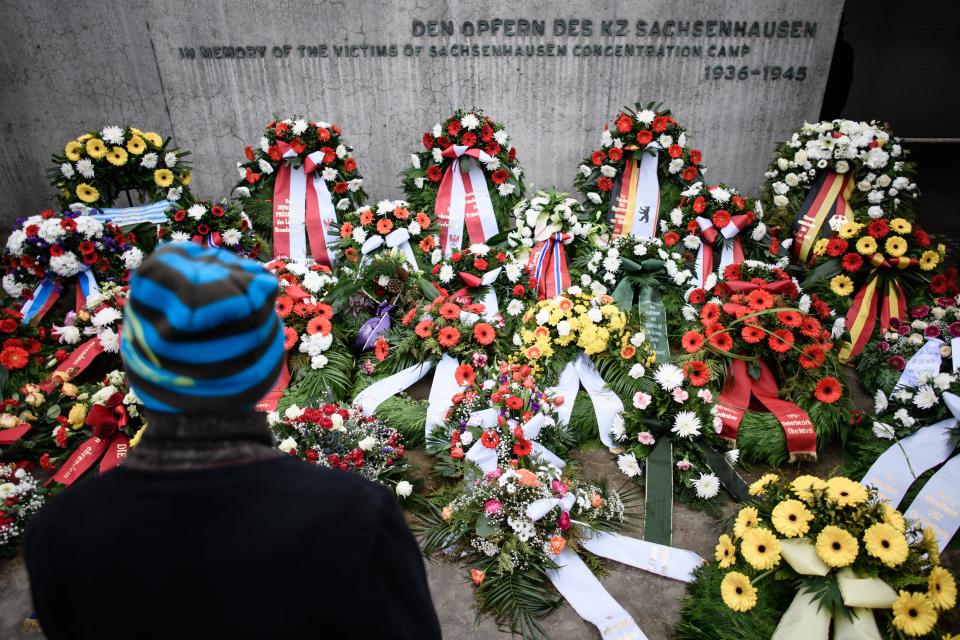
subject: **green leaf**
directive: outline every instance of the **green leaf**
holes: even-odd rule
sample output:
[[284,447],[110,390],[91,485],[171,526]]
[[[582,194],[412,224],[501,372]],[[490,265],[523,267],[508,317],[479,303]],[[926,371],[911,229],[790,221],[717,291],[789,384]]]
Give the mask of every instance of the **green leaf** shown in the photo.
[[495,533],[500,529],[492,524],[486,514],[481,514],[477,520],[475,528],[477,535],[481,537],[486,538]]

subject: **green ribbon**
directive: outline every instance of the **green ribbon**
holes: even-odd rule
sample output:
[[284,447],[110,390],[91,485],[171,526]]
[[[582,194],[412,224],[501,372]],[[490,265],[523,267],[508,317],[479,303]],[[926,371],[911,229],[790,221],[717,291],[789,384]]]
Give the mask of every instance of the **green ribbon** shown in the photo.
[[737,502],[742,502],[748,498],[748,487],[744,480],[742,479],[724,455],[715,450],[707,444],[703,443],[701,444],[707,463],[707,465],[718,478],[723,486]]
[[673,460],[672,443],[669,437],[659,437],[646,460],[645,507],[644,524],[644,540],[665,545],[671,545],[672,535],[673,479]]
[[[670,354],[666,320],[666,310],[656,286],[650,283],[636,281],[628,276],[621,280],[615,288],[612,295],[616,304],[623,309],[628,309],[634,305],[634,294],[636,290],[637,307],[638,312],[644,319],[644,325],[648,341],[655,350],[657,362],[669,362]],[[652,267],[647,263],[654,263],[662,267],[662,261],[656,260],[645,260],[642,266],[624,259],[624,266],[630,271],[630,265],[634,266],[639,270],[649,271]]]

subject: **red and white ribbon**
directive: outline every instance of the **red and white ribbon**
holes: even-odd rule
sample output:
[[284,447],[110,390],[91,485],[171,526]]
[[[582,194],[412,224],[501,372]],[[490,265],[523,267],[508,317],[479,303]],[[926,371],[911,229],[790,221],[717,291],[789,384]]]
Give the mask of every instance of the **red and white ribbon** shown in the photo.
[[572,236],[568,234],[557,232],[535,246],[531,252],[527,268],[532,272],[537,283],[539,299],[551,298],[561,294],[572,285],[567,265],[565,250],[565,245],[571,241]]
[[306,245],[309,240],[311,256],[318,262],[327,266],[333,266],[333,254],[328,248],[333,240],[330,232],[337,224],[336,210],[331,195],[319,170],[322,165],[324,154],[319,151],[309,154],[299,166],[294,164],[298,154],[290,145],[282,141],[277,141],[284,160],[275,179],[273,204],[274,212],[274,254],[301,261],[306,259]]
[[445,258],[462,248],[464,231],[468,234],[471,243],[484,243],[499,231],[484,172],[479,163],[488,164],[493,158],[480,149],[457,145],[452,145],[443,150],[442,157],[450,161],[439,187],[436,200],[435,211],[440,228],[440,243]]
[[750,218],[745,215],[732,216],[728,224],[718,231],[711,219],[697,216],[696,221],[701,230],[701,242],[695,264],[698,280],[702,286],[706,284],[706,279],[715,269],[714,245],[718,238],[722,238],[721,254],[719,264],[716,269],[722,273],[727,265],[743,262],[745,258],[739,235],[743,228],[750,224]]

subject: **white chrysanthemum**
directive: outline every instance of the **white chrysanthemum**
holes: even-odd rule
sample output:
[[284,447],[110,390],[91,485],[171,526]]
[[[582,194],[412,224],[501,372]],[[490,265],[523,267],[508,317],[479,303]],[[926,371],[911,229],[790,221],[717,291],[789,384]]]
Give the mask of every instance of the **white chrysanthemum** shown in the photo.
[[261,137],[259,143],[259,147],[262,153],[268,153],[270,145],[269,140],[265,137]]
[[337,176],[337,172],[335,168],[331,167],[325,167],[321,173],[323,180],[327,182],[332,182],[336,180]]
[[886,396],[882,390],[878,389],[875,394],[874,399],[875,409],[875,413],[878,415],[882,413],[887,409],[888,405],[888,401]]
[[121,145],[125,142],[123,128],[116,126],[106,126],[101,131],[101,136],[105,142],[114,145]]
[[948,390],[956,381],[956,376],[946,373],[940,373],[933,377],[933,386],[942,391]]
[[616,272],[620,269],[622,262],[617,256],[613,255],[608,255],[603,261],[603,265],[605,270],[609,272]]
[[617,169],[610,165],[601,165],[600,170],[601,174],[609,178],[613,178],[617,173]]
[[65,252],[61,255],[51,257],[49,264],[54,273],[63,277],[71,277],[77,275],[81,270],[83,266],[74,253],[70,252]]
[[720,483],[718,477],[712,473],[705,474],[701,473],[699,478],[692,481],[698,497],[702,499],[712,499],[718,495],[720,488]]
[[[167,190],[166,199],[172,202],[177,202],[182,195],[183,189],[182,187],[173,187]],[[247,197],[249,197],[249,190],[247,190]]]
[[271,164],[266,160],[260,157],[257,162],[260,170],[264,175],[268,175],[272,174],[274,170]]
[[641,123],[645,125],[651,124],[656,115],[654,111],[648,109],[644,109],[636,113],[636,120]]
[[449,283],[452,279],[454,275],[454,271],[451,265],[445,263],[440,269],[438,274],[438,278],[440,282],[445,284]]
[[690,438],[699,435],[702,425],[700,420],[696,413],[689,411],[681,411],[676,414],[671,432],[676,433],[679,437]]
[[872,429],[875,436],[881,439],[894,439],[895,435],[895,430],[888,424],[878,421],[874,421]]
[[594,192],[588,192],[587,197],[590,201],[596,204],[599,204],[603,201],[600,195]]
[[177,163],[178,159],[176,154],[172,152],[169,152],[164,155],[164,163],[167,168],[173,168]]
[[72,178],[74,175],[74,168],[72,164],[66,162],[61,164],[60,171],[63,176],[68,179]]
[[469,131],[476,129],[480,124],[480,120],[476,115],[472,113],[468,113],[460,120],[460,124]]
[[622,441],[626,438],[625,424],[622,413],[615,413],[611,422],[611,435],[615,441]]
[[913,399],[913,404],[919,408],[924,410],[929,409],[939,403],[939,397],[931,386],[927,384],[924,384],[917,389]]
[[92,160],[88,158],[83,158],[77,162],[75,166],[78,173],[86,179],[93,179],[95,175],[95,172]]
[[52,330],[53,334],[57,337],[59,342],[63,344],[77,344],[80,340],[81,335],[79,329],[72,325],[61,326],[54,326]]
[[518,300],[513,300],[507,305],[506,310],[507,314],[514,317],[520,315],[524,311],[524,307],[523,303]]
[[125,251],[122,255],[125,269],[130,270],[135,270],[141,265],[144,257],[142,250],[137,247],[131,247]]
[[618,456],[617,463],[618,467],[622,473],[629,477],[637,477],[641,472],[640,466],[634,454],[633,453],[629,453]]
[[238,245],[242,237],[241,231],[232,228],[225,231],[221,234],[221,238],[224,245],[230,247]]
[[468,250],[470,254],[481,256],[486,256],[489,252],[491,248],[487,245],[482,243],[474,243],[470,245]]
[[95,327],[101,328],[110,325],[115,322],[122,319],[123,315],[118,309],[111,307],[106,307],[93,315],[91,319],[91,324]]
[[98,333],[98,339],[104,351],[108,353],[119,353],[120,342],[118,334],[112,328],[106,328]]
[[180,231],[176,231],[171,233],[170,240],[173,242],[185,242],[190,241],[191,237],[190,235],[184,232]]
[[335,152],[337,157],[342,159],[348,155],[349,151],[345,145],[341,144],[336,147]]
[[22,252],[23,246],[27,237],[25,232],[21,229],[17,229],[12,232],[8,238],[6,245],[7,249],[11,254],[19,256]]
[[666,363],[659,366],[654,374],[654,378],[664,391],[671,391],[683,384],[684,376],[681,368],[671,363]]
[[191,206],[187,209],[187,214],[191,219],[199,221],[207,212],[207,208],[203,205],[198,203]]
[[504,146],[508,144],[510,138],[508,134],[505,130],[500,130],[495,132],[494,133],[494,139],[499,145]]
[[512,194],[515,190],[515,185],[511,183],[507,182],[497,186],[498,193],[502,196],[507,196]]
[[45,220],[40,224],[40,228],[38,234],[40,238],[47,242],[52,244],[57,242],[57,240],[64,236],[66,232],[60,223],[60,218],[50,218]]
[[899,422],[905,427],[912,427],[916,422],[915,418],[909,415],[909,413],[904,407],[894,413],[893,418]]
[[292,130],[293,135],[298,136],[305,132],[308,128],[308,124],[306,120],[301,118],[299,118],[293,121]]

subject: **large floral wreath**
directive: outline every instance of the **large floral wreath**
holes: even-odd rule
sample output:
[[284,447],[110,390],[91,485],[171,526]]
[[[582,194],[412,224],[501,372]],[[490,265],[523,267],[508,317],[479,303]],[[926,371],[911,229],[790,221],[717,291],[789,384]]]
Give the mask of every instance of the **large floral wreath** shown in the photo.
[[[645,212],[648,236],[656,235],[656,220],[662,220],[680,198],[680,193],[701,176],[702,152],[688,146],[686,131],[667,109],[656,103],[637,104],[632,108],[624,108],[616,117],[612,125],[607,125],[602,132],[600,148],[593,151],[579,166],[574,184],[587,200],[586,207],[594,219],[608,220],[613,236],[636,234],[632,228],[636,211],[629,208],[647,200],[655,210]],[[639,180],[644,164],[651,159],[656,163],[653,181]]]
[[135,246],[135,235],[126,235],[113,225],[102,223],[93,217],[74,211],[67,211],[59,216],[50,209],[39,214],[25,219],[19,217],[7,241],[3,259],[6,273],[2,281],[5,292],[26,301],[21,309],[25,322],[44,315],[59,297],[65,286],[76,284],[78,305],[103,283],[125,281],[130,271],[137,268],[143,259],[143,252]]
[[157,133],[145,132],[133,127],[106,126],[100,131],[86,133],[67,143],[62,152],[54,155],[52,159],[54,166],[48,171],[51,184],[58,189],[60,203],[65,208],[75,203],[97,208],[112,206],[123,193],[127,196],[127,204],[133,204],[131,190],[135,192],[140,200],[147,202],[166,200],[174,202],[189,201],[189,187],[192,176],[189,166],[184,159],[189,153],[172,146]]
[[845,221],[867,222],[871,219],[899,217],[910,217],[918,191],[913,179],[915,168],[899,141],[887,127],[875,121],[868,123],[840,119],[811,124],[807,123],[787,141],[780,144],[768,169],[761,196],[771,224],[794,230],[796,241],[794,249],[801,260],[807,261],[811,245],[821,235],[839,227]]
[[193,242],[207,246],[220,247],[256,260],[260,252],[261,244],[255,235],[249,218],[238,204],[227,200],[218,202],[208,201],[199,201],[185,208],[172,207],[167,210],[167,222],[159,227],[158,236],[163,240],[178,242]]
[[404,171],[402,178],[405,196],[415,210],[428,212],[440,225],[440,248],[448,255],[468,243],[485,243],[509,226],[510,212],[523,195],[522,171],[516,159],[516,152],[503,125],[475,108],[470,110],[459,109],[451,117],[436,125],[422,136],[423,150],[411,155],[411,166]]

